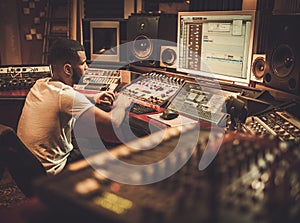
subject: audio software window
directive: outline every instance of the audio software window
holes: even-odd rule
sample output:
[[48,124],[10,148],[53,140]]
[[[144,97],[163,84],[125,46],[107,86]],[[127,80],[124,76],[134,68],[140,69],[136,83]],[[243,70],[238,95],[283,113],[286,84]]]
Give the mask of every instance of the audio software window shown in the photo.
[[229,11],[225,12],[179,12],[179,19],[180,23],[179,27],[177,45],[178,43],[179,57],[177,70],[200,76],[205,76],[210,77],[213,75],[219,79],[232,81],[242,83],[249,83],[250,77],[251,59],[254,40],[254,35],[255,13],[251,11]]

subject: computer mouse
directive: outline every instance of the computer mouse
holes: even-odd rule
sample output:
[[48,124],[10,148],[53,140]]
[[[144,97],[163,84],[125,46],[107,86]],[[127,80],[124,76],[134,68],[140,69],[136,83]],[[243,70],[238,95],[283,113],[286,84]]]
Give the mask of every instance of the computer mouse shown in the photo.
[[167,120],[171,120],[177,118],[179,114],[178,112],[173,110],[167,109],[166,110],[165,109],[160,117],[163,119]]

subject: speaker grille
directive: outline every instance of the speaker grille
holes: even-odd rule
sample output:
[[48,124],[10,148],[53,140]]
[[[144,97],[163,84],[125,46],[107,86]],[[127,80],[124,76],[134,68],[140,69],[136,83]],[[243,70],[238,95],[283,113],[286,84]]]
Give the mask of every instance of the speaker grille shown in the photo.
[[153,45],[152,41],[146,36],[144,35],[140,35],[136,37],[137,38],[133,41],[132,50],[133,54],[136,58],[141,60],[149,58],[153,51]]
[[271,57],[271,62],[270,60],[272,70],[274,74],[280,78],[283,78],[290,75],[291,74],[295,64],[294,61],[295,61],[295,57],[293,51],[293,50],[289,45],[285,44],[282,44],[275,48]]
[[265,68],[266,67],[265,58],[263,57],[257,57],[254,61],[252,67],[252,73],[254,74],[255,78],[260,79],[264,76]]
[[176,68],[177,53],[176,52],[176,46],[161,46],[160,63],[160,65],[161,67]]
[[176,59],[176,54],[174,50],[169,48],[168,48],[162,52],[162,62],[167,65],[169,66],[174,64],[174,63]]

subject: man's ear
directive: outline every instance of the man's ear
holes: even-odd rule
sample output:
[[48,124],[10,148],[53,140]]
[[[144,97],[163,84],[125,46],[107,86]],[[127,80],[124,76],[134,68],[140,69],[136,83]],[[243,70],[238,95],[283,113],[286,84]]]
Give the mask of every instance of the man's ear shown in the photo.
[[67,76],[70,77],[72,76],[72,65],[67,63],[65,64],[64,65],[64,71]]

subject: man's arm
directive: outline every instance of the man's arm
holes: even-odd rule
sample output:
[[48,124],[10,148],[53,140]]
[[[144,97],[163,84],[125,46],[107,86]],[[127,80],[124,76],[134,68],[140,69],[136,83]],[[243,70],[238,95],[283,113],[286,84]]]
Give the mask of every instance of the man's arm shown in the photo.
[[[117,99],[114,102],[112,108],[110,112],[106,112],[94,106],[89,109],[83,113],[77,121],[78,124],[83,127],[88,131],[96,125],[98,132],[99,136],[106,141],[114,142],[118,142],[119,140],[115,133],[114,128],[119,128],[123,121],[127,112],[127,108],[128,108],[131,102],[128,97],[123,95],[119,95]],[[90,133],[95,137],[94,133]]]

